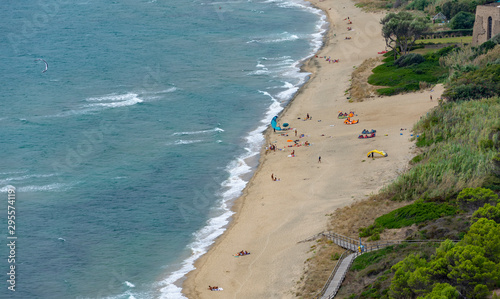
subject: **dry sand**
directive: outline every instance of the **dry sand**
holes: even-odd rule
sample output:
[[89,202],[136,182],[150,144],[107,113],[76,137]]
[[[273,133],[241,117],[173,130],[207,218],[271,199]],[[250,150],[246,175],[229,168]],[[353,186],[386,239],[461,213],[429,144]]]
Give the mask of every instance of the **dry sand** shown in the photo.
[[[183,293],[190,298],[293,298],[296,284],[302,274],[305,260],[310,256],[308,243],[296,243],[325,230],[328,219],[325,215],[356,200],[364,199],[391,181],[406,168],[412,156],[411,128],[418,119],[436,105],[442,91],[442,86],[436,86],[433,91],[379,98],[372,98],[359,103],[349,103],[344,93],[349,87],[349,79],[354,66],[359,66],[365,59],[376,56],[378,51],[384,50],[385,45],[380,33],[379,21],[382,15],[363,13],[349,0],[326,0],[320,2],[313,0],[312,3],[327,12],[331,26],[325,45],[315,57],[306,62],[305,68],[314,74],[279,118],[280,123],[288,123],[298,131],[298,136],[305,134],[303,138],[296,137],[293,130],[285,131],[289,136],[282,136],[271,129],[266,132],[267,143],[275,143],[280,150],[262,154],[259,167],[244,192],[234,205],[235,215],[229,228],[216,242],[209,252],[195,263],[196,270],[190,273],[183,284]],[[346,125],[337,116],[339,111],[355,111],[360,124]],[[377,129],[377,137],[369,139],[357,139],[363,129]],[[382,150],[388,153],[388,157],[367,158],[367,152],[374,149]],[[288,139],[311,142],[312,146],[288,147]],[[242,249],[252,253],[243,257],[232,257]],[[222,287],[224,291],[212,292],[207,289],[209,285]],[[340,63],[328,63],[322,56],[340,59]],[[271,174],[275,175],[281,181],[271,181]],[[308,112],[313,120],[304,120]],[[354,23],[347,26],[347,16]],[[294,149],[296,157],[288,157]],[[352,40],[345,40],[345,36],[351,36]],[[347,31],[348,26],[352,27],[354,31]],[[432,93],[434,101],[429,100]]]

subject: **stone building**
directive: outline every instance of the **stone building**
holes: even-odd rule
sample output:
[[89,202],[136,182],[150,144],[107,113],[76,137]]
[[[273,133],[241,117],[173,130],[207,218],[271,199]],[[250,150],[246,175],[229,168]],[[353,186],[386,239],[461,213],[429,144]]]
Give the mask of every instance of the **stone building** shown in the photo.
[[481,5],[476,7],[476,14],[475,21],[473,29],[473,36],[472,45],[475,46],[479,45],[487,41],[500,32],[500,2],[485,5]]

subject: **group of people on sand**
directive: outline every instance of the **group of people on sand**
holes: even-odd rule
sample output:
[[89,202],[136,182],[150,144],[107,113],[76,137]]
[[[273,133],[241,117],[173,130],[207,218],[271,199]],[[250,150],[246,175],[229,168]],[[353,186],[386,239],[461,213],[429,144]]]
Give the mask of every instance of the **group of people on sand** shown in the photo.
[[220,291],[223,289],[218,287],[218,286],[211,287],[213,286],[208,285],[210,286],[208,287],[210,291]]
[[237,255],[238,256],[242,256],[251,254],[247,251],[245,250],[240,251]]
[[269,150],[276,151],[276,145],[272,144],[269,145]]
[[329,58],[326,60],[330,63],[337,63],[341,60],[337,59],[333,59]]
[[348,36],[350,37],[345,37],[345,40],[349,40],[353,37]]

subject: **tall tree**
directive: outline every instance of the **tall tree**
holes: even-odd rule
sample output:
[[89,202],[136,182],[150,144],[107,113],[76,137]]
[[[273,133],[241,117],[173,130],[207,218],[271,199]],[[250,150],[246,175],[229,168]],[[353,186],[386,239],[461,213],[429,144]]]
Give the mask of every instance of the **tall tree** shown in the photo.
[[389,13],[381,20],[382,28],[382,36],[384,37],[387,47],[391,48],[394,52],[394,58],[396,59],[398,55],[405,55],[411,50],[414,45],[416,40],[428,29],[428,25],[424,19],[420,18],[416,18],[409,12],[402,11],[398,13]]

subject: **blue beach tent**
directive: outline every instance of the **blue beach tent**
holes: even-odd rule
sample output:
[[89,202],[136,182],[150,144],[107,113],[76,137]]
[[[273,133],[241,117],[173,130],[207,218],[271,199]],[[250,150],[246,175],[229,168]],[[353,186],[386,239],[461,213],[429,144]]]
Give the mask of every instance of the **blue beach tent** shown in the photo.
[[281,127],[277,126],[277,117],[279,116],[275,116],[275,118],[274,116],[271,122],[271,124],[274,130],[275,129],[277,131],[281,131]]

